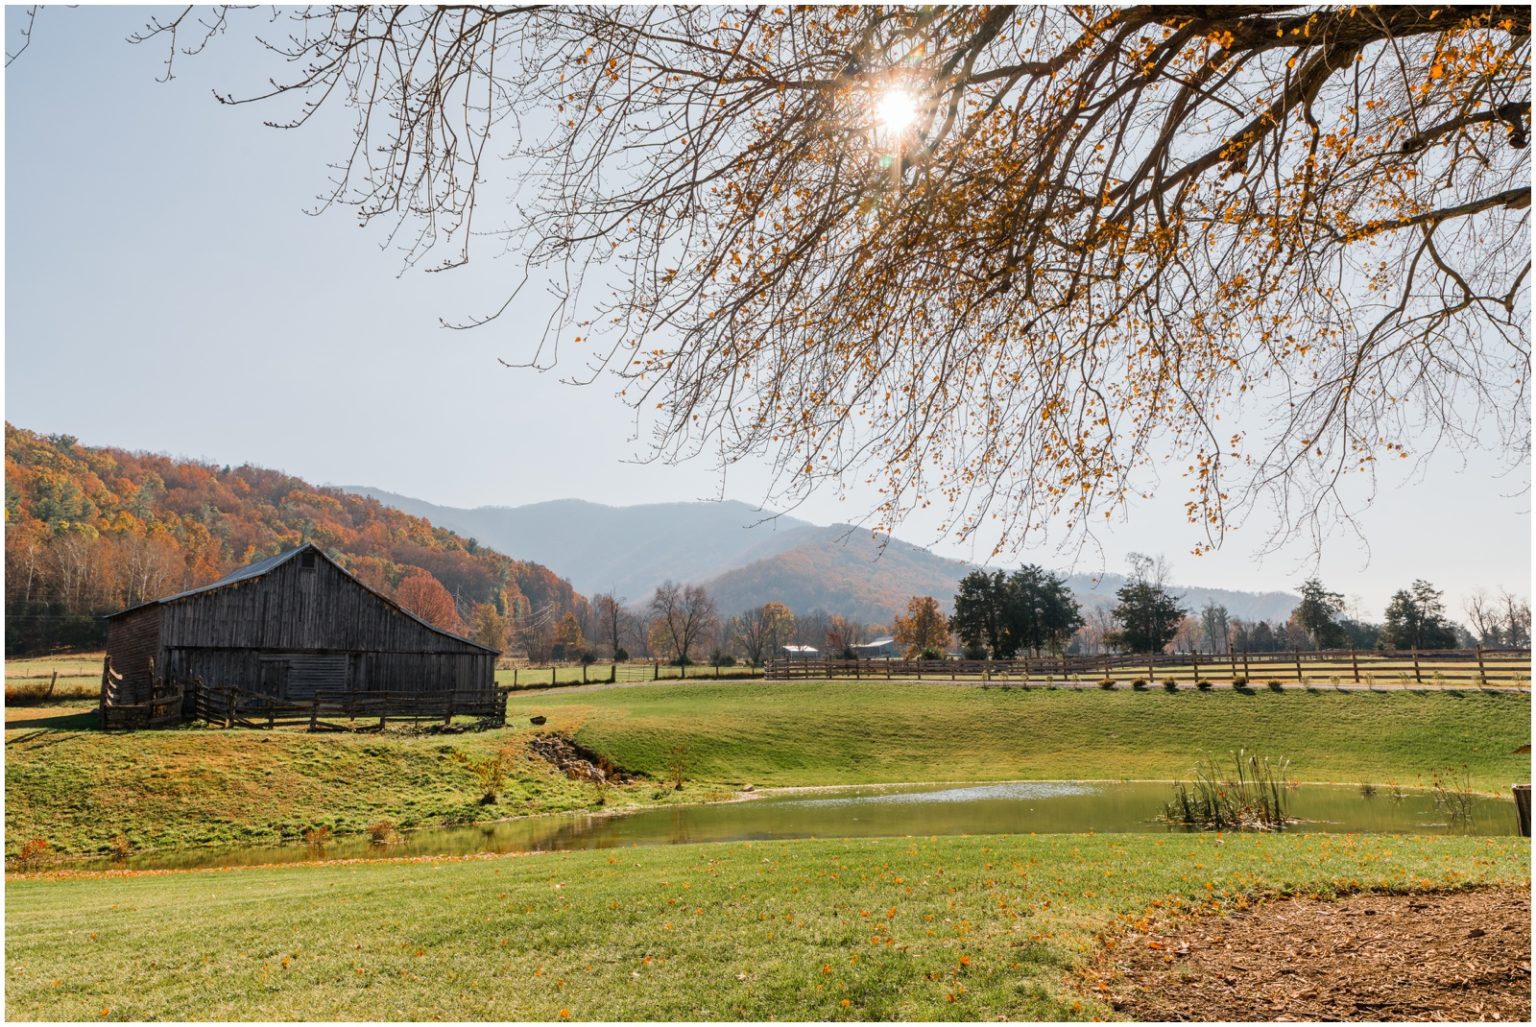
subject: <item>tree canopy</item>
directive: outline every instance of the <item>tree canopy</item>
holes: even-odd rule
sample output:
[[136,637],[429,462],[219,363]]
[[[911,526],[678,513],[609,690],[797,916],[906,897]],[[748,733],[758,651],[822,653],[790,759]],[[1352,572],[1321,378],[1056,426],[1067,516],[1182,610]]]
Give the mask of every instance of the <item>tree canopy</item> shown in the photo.
[[[356,134],[340,142],[327,199],[393,225],[415,260],[440,268],[470,259],[471,240],[489,238],[527,262],[517,277],[555,291],[547,331],[509,359],[588,379],[607,371],[651,427],[661,457],[770,458],[781,499],[862,478],[880,491],[876,519],[888,529],[921,503],[942,502],[954,535],[997,529],[1002,551],[1059,524],[1077,538],[1141,490],[1156,463],[1183,471],[1197,549],[1216,545],[1253,510],[1280,510],[1283,531],[1324,530],[1353,508],[1343,482],[1441,443],[1500,446],[1513,464],[1529,456],[1529,6],[1174,6],[1116,7],[321,7],[274,15],[272,88],[227,102],[265,101],[280,127],[302,126],[322,107],[351,104]],[[155,21],[143,36],[169,41],[172,61],[226,30],[234,15],[221,8]],[[519,184],[508,224],[477,221],[493,159]]]

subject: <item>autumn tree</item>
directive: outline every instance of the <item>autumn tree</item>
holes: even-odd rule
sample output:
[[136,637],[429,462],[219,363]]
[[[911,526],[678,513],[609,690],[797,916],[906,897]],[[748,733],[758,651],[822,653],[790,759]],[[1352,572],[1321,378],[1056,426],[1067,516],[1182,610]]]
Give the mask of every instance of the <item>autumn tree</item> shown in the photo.
[[479,644],[495,650],[499,653],[506,651],[510,621],[499,613],[492,603],[476,603],[472,610],[468,637]]
[[913,596],[908,600],[906,616],[898,616],[895,620],[893,635],[895,644],[902,649],[907,659],[942,659],[946,654],[949,642],[950,632],[948,620],[942,612],[937,599],[930,596]]
[[786,605],[773,600],[758,608],[746,611],[733,619],[731,633],[750,665],[754,667],[763,665],[767,659],[780,657],[782,647],[790,643],[795,636],[796,618]]
[[[356,122],[340,139],[324,200],[391,225],[413,263],[461,264],[485,235],[522,256],[527,275],[557,293],[547,331],[508,359],[586,379],[611,370],[625,399],[651,419],[661,457],[771,455],[782,497],[868,475],[884,490],[877,518],[888,527],[919,503],[947,502],[949,530],[962,537],[996,521],[1006,548],[1055,523],[1080,533],[1132,495],[1166,453],[1187,478],[1199,547],[1214,546],[1251,511],[1280,510],[1284,530],[1319,528],[1351,507],[1339,484],[1443,440],[1501,447],[1513,467],[1529,457],[1530,6],[1341,6],[1130,6],[309,8],[286,14],[270,50],[269,88],[221,100],[275,104],[270,123],[299,127],[329,106],[349,106]],[[166,42],[170,62],[229,31],[237,15],[222,8],[158,18],[142,36]],[[520,191],[511,224],[478,221],[490,153],[506,160]]]
[[586,641],[574,613],[567,613],[555,628],[551,654],[554,660],[574,660],[582,658],[586,650]]
[[652,618],[650,636],[653,648],[685,667],[688,663],[695,662],[699,649],[718,629],[718,618],[714,602],[700,585],[686,586],[667,580],[658,587],[649,604]]
[[402,607],[434,626],[447,631],[459,632],[462,626],[452,595],[433,575],[424,570],[415,570],[402,580],[395,594],[395,599]]
[[633,632],[633,616],[623,608],[623,600],[612,593],[594,595],[592,602],[600,633],[608,645],[610,654],[614,660],[622,662],[630,656],[623,644],[623,638]]
[[1484,589],[1478,588],[1466,599],[1464,606],[1475,638],[1479,644],[1485,646],[1528,647],[1530,643],[1530,601],[1503,589],[1498,595],[1492,596]]

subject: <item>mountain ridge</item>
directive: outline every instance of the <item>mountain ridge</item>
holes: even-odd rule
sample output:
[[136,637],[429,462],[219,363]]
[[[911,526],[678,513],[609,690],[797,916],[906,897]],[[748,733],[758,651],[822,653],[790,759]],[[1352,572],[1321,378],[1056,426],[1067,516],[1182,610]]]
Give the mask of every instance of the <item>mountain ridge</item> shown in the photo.
[[[664,579],[705,586],[724,616],[770,601],[782,601],[800,613],[820,608],[866,622],[890,624],[912,595],[934,595],[948,611],[959,580],[977,565],[940,556],[921,546],[848,524],[818,525],[789,515],[769,513],[739,501],[652,503],[623,507],[580,499],[548,500],[521,506],[448,507],[370,486],[333,486],[392,505],[515,557],[553,566],[584,594],[614,592],[631,606],[641,605]],[[1232,616],[1248,620],[1284,620],[1299,599],[1287,591],[1250,592],[1193,585],[1170,587],[1193,613],[1210,600],[1226,606]],[[1069,573],[1066,579],[1085,609],[1111,606],[1124,575]]]

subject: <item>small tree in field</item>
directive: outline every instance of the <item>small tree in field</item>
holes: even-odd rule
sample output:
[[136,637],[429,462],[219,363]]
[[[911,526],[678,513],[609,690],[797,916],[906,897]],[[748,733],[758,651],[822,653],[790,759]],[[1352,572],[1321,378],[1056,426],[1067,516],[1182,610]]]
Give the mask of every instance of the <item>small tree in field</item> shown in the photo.
[[941,610],[937,599],[930,596],[919,597],[915,596],[909,599],[906,616],[895,619],[894,639],[896,644],[902,648],[907,658],[942,658],[948,646],[950,632],[948,621]]
[[649,635],[652,647],[684,665],[693,660],[697,649],[719,629],[715,603],[701,586],[684,586],[668,581],[658,587],[649,605],[652,616]]

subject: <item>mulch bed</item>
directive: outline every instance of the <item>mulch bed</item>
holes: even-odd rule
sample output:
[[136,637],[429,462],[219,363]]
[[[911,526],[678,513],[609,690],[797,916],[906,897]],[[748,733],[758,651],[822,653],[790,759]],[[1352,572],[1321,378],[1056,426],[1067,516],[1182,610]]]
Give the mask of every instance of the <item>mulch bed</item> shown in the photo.
[[1117,948],[1108,991],[1116,1010],[1135,1019],[1155,1021],[1380,1020],[1529,1021],[1531,1016],[1531,906],[1528,886],[1449,893],[1409,895],[1358,895],[1337,900],[1287,899],[1262,904],[1240,914],[1190,916],[1130,937]]

